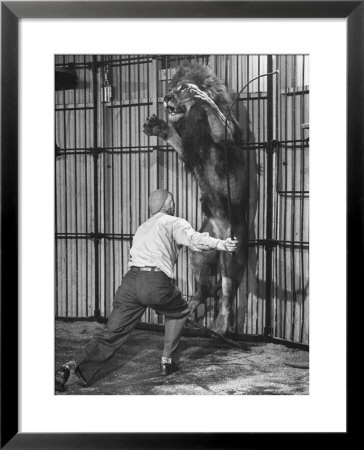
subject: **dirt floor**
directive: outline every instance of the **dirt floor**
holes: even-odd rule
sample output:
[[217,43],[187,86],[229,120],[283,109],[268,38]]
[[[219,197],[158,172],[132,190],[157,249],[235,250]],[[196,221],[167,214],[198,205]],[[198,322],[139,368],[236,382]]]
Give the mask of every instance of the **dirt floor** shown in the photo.
[[[65,391],[57,395],[124,395],[128,394],[177,395],[234,394],[249,395],[307,395],[309,391],[309,352],[304,350],[288,348],[282,345],[249,343],[242,349],[233,347],[226,343],[204,338],[183,337],[178,351],[177,360],[180,367],[179,371],[167,377],[160,377],[159,372],[159,364],[163,341],[163,333],[157,332],[135,330],[123,348],[107,366],[99,379],[90,387],[81,387],[76,376],[71,376]],[[73,359],[73,355],[85,345],[90,337],[104,326],[93,322],[62,322],[56,321],[56,368],[65,362]]]

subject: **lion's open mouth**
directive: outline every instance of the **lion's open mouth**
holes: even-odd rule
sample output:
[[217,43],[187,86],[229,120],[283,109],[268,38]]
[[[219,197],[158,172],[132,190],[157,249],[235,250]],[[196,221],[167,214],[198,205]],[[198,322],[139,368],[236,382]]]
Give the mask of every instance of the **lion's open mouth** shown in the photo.
[[170,115],[173,115],[171,116],[178,114],[184,114],[186,110],[185,106],[181,105],[174,107],[168,104],[167,109]]

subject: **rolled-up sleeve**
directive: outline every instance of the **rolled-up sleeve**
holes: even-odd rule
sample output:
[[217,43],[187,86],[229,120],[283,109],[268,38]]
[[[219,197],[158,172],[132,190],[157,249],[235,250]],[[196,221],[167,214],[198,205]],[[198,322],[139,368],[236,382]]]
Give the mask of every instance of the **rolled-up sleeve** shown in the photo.
[[200,233],[194,230],[190,224],[186,220],[182,219],[179,219],[174,222],[173,227],[173,237],[178,245],[186,246],[190,248],[195,251],[203,251],[213,249],[215,249],[219,240],[215,238],[209,236],[208,233]]

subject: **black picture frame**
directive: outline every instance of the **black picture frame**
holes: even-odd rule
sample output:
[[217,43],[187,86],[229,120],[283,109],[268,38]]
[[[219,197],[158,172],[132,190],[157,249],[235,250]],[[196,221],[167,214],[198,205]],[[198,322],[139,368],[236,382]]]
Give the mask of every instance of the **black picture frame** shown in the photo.
[[[355,295],[362,295],[359,283],[363,274],[363,200],[364,186],[363,179],[364,117],[362,100],[364,96],[364,1],[210,1],[182,2],[135,1],[113,2],[101,1],[89,2],[75,1],[1,2],[1,302],[1,448],[17,449],[114,448],[130,449],[139,448],[253,448],[260,447],[263,439],[272,444],[273,434],[212,433],[181,434],[155,433],[65,433],[59,434],[18,432],[18,303],[18,181],[18,36],[18,23],[21,18],[237,18],[347,18],[348,53],[347,64],[348,83],[347,88],[347,281],[348,288],[347,301]],[[289,445],[292,437],[288,434],[279,436],[280,446]],[[299,440],[300,445],[310,436],[307,432]],[[348,433],[340,433],[341,437],[348,438]],[[315,445],[319,442],[316,434]]]

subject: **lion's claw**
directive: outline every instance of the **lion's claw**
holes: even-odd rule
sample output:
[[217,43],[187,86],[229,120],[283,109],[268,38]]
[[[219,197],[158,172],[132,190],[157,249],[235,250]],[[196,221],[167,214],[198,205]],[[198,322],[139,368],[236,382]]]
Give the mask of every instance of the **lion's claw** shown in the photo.
[[164,121],[160,119],[154,114],[153,115],[147,118],[146,121],[143,126],[143,131],[146,135],[151,136],[159,136],[165,131],[168,126]]

